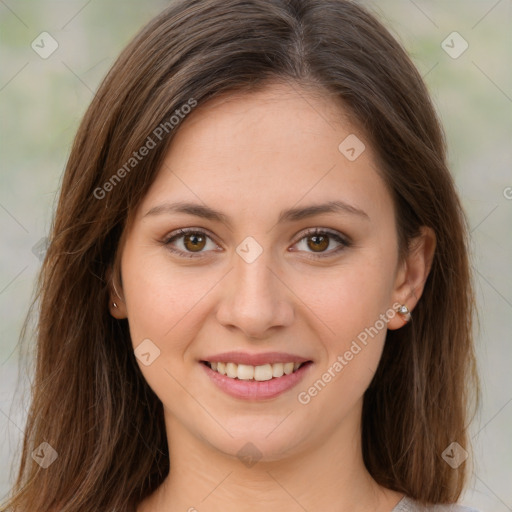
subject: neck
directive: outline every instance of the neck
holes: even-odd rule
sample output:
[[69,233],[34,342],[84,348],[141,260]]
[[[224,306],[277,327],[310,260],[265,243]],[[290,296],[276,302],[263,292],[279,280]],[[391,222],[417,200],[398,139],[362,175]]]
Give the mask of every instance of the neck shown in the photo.
[[[254,510],[256,505],[268,512],[284,512],[302,510],[321,510],[327,512],[390,512],[403,495],[380,486],[374,481],[363,463],[360,436],[360,424],[349,420],[319,441],[312,440],[307,446],[301,442],[301,448],[291,446],[284,455],[269,457],[262,456],[253,466],[249,460],[242,461],[237,455],[224,453],[191,433],[189,429],[171,416],[165,416],[170,456],[170,472],[161,487],[138,507],[138,512],[207,512],[211,511],[236,512]],[[243,447],[247,441],[240,440],[239,446]]]

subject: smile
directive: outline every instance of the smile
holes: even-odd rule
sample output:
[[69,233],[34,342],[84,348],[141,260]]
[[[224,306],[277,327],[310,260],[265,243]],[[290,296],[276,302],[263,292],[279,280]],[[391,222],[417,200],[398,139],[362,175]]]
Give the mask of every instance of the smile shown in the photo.
[[267,381],[275,378],[279,378],[285,375],[289,375],[293,373],[306,363],[296,363],[292,362],[282,363],[267,364],[255,366],[244,364],[238,364],[231,362],[213,362],[203,361],[203,363],[213,370],[232,379],[262,381]]
[[313,365],[313,361],[265,364],[255,366],[230,362],[210,362],[202,360],[200,366],[204,370],[212,383],[223,392],[235,398],[254,401],[273,399],[293,388],[304,378],[305,374],[309,372]]

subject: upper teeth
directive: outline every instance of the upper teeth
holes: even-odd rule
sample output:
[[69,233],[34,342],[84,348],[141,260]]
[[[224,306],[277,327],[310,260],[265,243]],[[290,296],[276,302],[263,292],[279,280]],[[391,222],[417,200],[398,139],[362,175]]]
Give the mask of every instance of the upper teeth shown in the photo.
[[288,375],[292,373],[300,367],[301,363],[295,363],[291,362],[287,363],[281,363],[267,364],[256,366],[241,364],[237,364],[230,362],[226,363],[222,362],[210,362],[209,364],[212,369],[223,375],[225,375],[231,378],[237,378],[241,380],[249,380],[253,379],[257,381],[264,381],[272,379],[274,377],[280,377],[284,374]]

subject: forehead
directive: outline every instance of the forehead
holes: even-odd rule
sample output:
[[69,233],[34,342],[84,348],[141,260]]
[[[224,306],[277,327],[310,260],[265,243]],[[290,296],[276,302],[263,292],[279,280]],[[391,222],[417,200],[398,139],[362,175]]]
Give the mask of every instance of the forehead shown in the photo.
[[[222,208],[229,214],[230,207],[238,215],[245,213],[248,217],[264,209],[274,216],[285,207],[300,203],[309,203],[341,200],[380,216],[379,210],[392,208],[391,198],[377,170],[373,152],[364,135],[350,121],[346,111],[328,95],[304,89],[297,85],[277,84],[258,92],[226,95],[199,106],[183,121],[172,141],[163,165],[142,204],[142,209],[154,206],[158,201],[188,200]],[[354,160],[351,145],[359,156]]]

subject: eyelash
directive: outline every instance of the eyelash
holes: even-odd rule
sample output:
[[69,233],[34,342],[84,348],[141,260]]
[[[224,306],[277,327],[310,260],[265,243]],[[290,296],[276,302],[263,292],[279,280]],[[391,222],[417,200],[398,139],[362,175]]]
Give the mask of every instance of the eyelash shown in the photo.
[[[308,257],[312,259],[319,259],[333,256],[334,255],[351,246],[352,244],[349,240],[341,236],[337,233],[327,229],[313,228],[306,231],[304,234],[294,245],[309,237],[321,235],[327,235],[332,239],[341,244],[341,246],[331,251],[317,254],[313,253]],[[172,242],[188,234],[196,234],[205,236],[213,240],[211,236],[205,231],[195,228],[183,228],[172,234],[162,242],[170,251],[182,257],[191,258],[195,258],[202,257],[203,253],[200,252],[194,253],[187,252],[177,249],[171,245]]]

